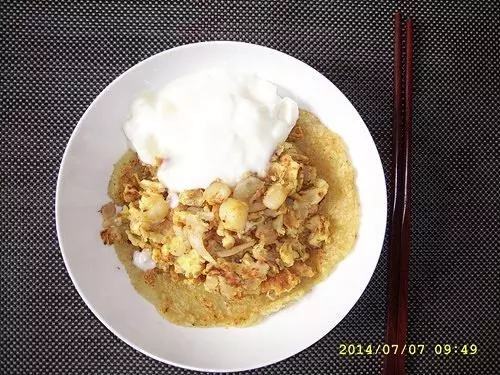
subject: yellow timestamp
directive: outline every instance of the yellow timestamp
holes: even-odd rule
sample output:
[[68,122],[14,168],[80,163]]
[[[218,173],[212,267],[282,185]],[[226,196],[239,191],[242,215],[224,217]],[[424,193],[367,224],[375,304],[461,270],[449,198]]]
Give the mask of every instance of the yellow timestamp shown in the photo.
[[422,355],[427,352],[430,352],[436,355],[451,355],[455,354],[460,355],[476,355],[478,352],[478,346],[475,344],[442,344],[428,345],[433,347],[433,351],[427,351],[427,344],[406,344],[402,345],[392,344],[369,344],[365,345],[351,343],[353,344],[340,344],[338,350],[340,356],[355,356],[378,355]]
[[339,344],[339,355],[343,356],[368,355],[376,355],[380,354],[385,355],[399,355],[403,354],[418,355],[424,354],[425,348],[425,344],[407,344],[403,345],[391,344],[369,344],[365,345],[361,344]]
[[475,344],[434,344],[434,353],[437,355],[451,355],[455,354],[466,355],[474,355],[478,354],[478,346]]

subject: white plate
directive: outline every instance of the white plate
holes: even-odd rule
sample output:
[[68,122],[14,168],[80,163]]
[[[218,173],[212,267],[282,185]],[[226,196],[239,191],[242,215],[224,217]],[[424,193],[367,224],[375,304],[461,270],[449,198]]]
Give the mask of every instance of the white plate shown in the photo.
[[[235,42],[209,42],[181,46],[151,57],[130,69],[115,80],[99,95],[81,118],[70,139],[61,164],[56,195],[56,217],[59,242],[66,267],[77,290],[90,309],[108,329],[132,347],[158,360],[174,365],[191,369],[209,371],[233,371],[251,369],[277,362],[301,351],[320,339],[339,323],[360,297],[369,282],[377,263],[382,246],[386,222],[386,192],[384,176],[379,156],[373,141],[362,119],[344,95],[327,79],[311,67],[285,54],[265,47]],[[127,118],[132,101],[143,91],[158,88],[176,77],[222,63],[238,69],[248,69],[278,85],[282,94],[290,95],[304,108],[311,110],[331,129],[341,135],[348,147],[350,155],[357,172],[357,183],[362,211],[359,235],[354,251],[342,262],[328,279],[317,286],[299,302],[268,318],[261,324],[248,328],[212,328],[208,329],[178,327],[163,319],[150,304],[134,291],[112,248],[104,246],[99,237],[100,219],[98,208],[110,199],[106,196],[107,184],[113,165],[127,149],[126,139],[122,131],[122,125]]]

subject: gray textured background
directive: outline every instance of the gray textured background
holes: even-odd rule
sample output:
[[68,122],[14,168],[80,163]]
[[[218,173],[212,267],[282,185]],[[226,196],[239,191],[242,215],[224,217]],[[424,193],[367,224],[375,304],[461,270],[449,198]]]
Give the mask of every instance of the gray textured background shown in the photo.
[[[345,93],[361,114],[377,144],[386,172],[390,164],[390,144],[392,85],[392,14],[400,8],[415,21],[415,94],[413,176],[413,250],[410,263],[409,343],[426,343],[426,355],[407,358],[407,371],[412,374],[497,374],[500,366],[499,345],[499,192],[500,44],[498,2],[405,1],[313,1],[309,2],[291,1],[244,1],[142,2],[138,3],[89,1],[79,3],[1,2],[0,87],[0,136],[2,205],[0,291],[0,374],[128,374],[147,373],[184,374],[188,372],[161,364],[133,350],[110,333],[90,312],[78,295],[67,274],[58,247],[54,221],[54,196],[58,168],[67,140],[84,111],[101,90],[123,71],[150,55],[181,44],[209,40],[242,40],[276,48],[300,59],[322,72]],[[339,357],[339,343],[379,344],[384,340],[386,299],[386,246],[376,271],[365,293],[347,317],[321,341],[292,358],[252,374],[378,374],[381,368],[380,356]],[[437,344],[478,344],[480,353],[475,356],[436,356],[433,349]]]

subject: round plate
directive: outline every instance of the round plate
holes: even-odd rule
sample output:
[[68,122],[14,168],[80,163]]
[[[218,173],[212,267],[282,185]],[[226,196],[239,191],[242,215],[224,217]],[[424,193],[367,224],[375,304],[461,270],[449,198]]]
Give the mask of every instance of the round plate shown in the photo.
[[[90,309],[105,326],[126,343],[145,354],[163,362],[186,368],[207,371],[234,371],[250,369],[274,363],[300,352],[321,338],[337,325],[356,303],[366,287],[376,266],[383,242],[386,222],[386,189],[382,166],[374,143],[360,116],[343,94],[327,79],[313,68],[286,54],[261,46],[235,42],[207,42],[187,45],[168,50],[145,60],[127,71],[110,84],[94,101],[80,120],[69,141],[60,168],[56,197],[56,216],[58,237],[62,254],[68,271],[77,290]],[[127,149],[127,142],[121,128],[129,115],[132,101],[144,91],[157,89],[177,77],[210,67],[224,65],[239,69],[249,70],[277,85],[282,95],[288,95],[298,102],[299,106],[315,113],[323,123],[342,137],[347,145],[353,164],[356,169],[361,208],[361,221],[359,234],[354,250],[336,269],[328,279],[318,285],[300,301],[264,320],[261,324],[248,328],[187,328],[174,325],[163,319],[150,304],[135,292],[113,249],[103,245],[99,236],[101,221],[98,209],[109,200],[106,193],[108,180],[114,164]]]

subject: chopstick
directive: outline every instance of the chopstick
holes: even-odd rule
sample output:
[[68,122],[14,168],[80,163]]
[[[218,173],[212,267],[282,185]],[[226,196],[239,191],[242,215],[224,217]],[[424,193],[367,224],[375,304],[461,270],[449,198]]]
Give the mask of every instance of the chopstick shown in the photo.
[[[394,92],[392,137],[392,183],[393,197],[390,240],[389,244],[388,275],[388,305],[387,328],[385,342],[390,345],[397,344],[397,328],[399,299],[399,273],[401,234],[400,228],[402,222],[401,177],[401,138],[400,133],[402,121],[402,95],[401,91],[402,49],[401,13],[397,12],[395,16],[394,65]],[[395,367],[394,356],[390,353],[384,357],[384,375],[390,375],[395,374]]]
[[410,228],[411,224],[410,195],[411,182],[410,177],[411,153],[411,143],[413,84],[413,25],[411,19],[406,20],[406,52],[405,109],[405,123],[403,127],[402,118],[402,43],[401,12],[396,12],[395,17],[394,91],[393,134],[392,180],[393,198],[388,270],[389,281],[388,286],[388,311],[387,320],[386,343],[396,347],[384,359],[384,375],[405,374],[405,359],[403,351],[406,342],[408,313],[408,271],[410,244]]
[[[400,271],[399,297],[398,334],[398,343],[402,345],[406,344],[408,321],[408,284],[409,254],[411,245],[410,241],[411,221],[411,175],[410,171],[411,161],[411,143],[412,123],[413,101],[413,24],[411,19],[406,20],[406,73],[405,96],[405,127],[403,135],[404,175],[403,174],[404,184],[403,220],[401,232],[401,248]],[[405,374],[405,356],[402,354],[397,357],[397,374]]]

